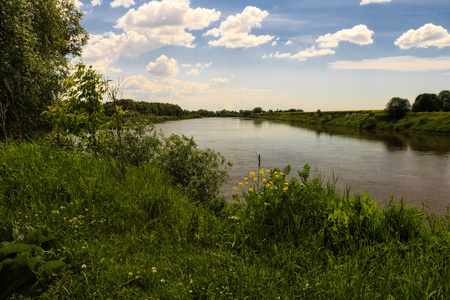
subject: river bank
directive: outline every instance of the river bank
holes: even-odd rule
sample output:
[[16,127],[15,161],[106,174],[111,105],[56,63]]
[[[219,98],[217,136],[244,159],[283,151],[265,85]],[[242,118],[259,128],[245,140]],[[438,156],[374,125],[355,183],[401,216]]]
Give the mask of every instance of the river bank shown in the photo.
[[289,122],[301,125],[310,125],[333,126],[348,127],[365,129],[396,130],[423,132],[428,132],[450,134],[450,112],[420,112],[416,113],[412,112],[407,113],[406,116],[400,119],[394,119],[388,116],[386,112],[381,110],[374,110],[372,111],[345,111],[289,112],[255,113],[248,116],[249,118],[258,119],[276,120]]
[[248,298],[261,299],[323,298],[347,299],[352,298],[444,298],[450,293],[448,257],[450,253],[449,217],[439,218],[402,203],[390,203],[382,209],[367,195],[342,195],[336,192],[332,183],[310,176],[308,165],[289,181],[285,175],[291,170],[253,170],[236,186],[238,197],[247,202],[246,206],[227,204],[218,212],[190,197],[190,191],[179,187],[167,173],[151,162],[138,166],[128,165],[125,177],[116,159],[94,156],[37,144],[10,144],[0,148],[0,225],[2,242],[0,248],[0,292],[3,300],[15,293],[48,299],[122,298],[179,299],[217,298],[236,299]]

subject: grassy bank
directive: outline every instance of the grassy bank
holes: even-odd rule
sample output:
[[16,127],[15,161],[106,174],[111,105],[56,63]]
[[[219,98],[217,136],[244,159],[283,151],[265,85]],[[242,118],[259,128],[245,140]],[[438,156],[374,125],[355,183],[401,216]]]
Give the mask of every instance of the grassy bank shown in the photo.
[[10,296],[14,291],[47,299],[123,298],[128,299],[316,299],[393,298],[446,299],[450,293],[450,230],[447,219],[424,214],[419,209],[391,203],[382,209],[366,195],[354,196],[338,194],[332,183],[309,177],[307,165],[293,180],[285,180],[289,169],[256,172],[243,179],[241,184],[236,183],[237,199],[246,201],[247,205],[229,204],[219,210],[196,200],[191,191],[175,184],[176,176],[150,161],[137,166],[129,164],[124,178],[117,160],[78,152],[69,152],[38,144],[10,144],[0,149],[0,225],[2,242],[0,252],[0,299]]
[[450,133],[450,112],[421,112],[417,113],[409,112],[404,118],[396,119],[389,117],[385,111],[377,110],[372,111],[355,111],[305,112],[280,112],[253,114],[249,117],[255,118],[293,122],[297,124],[312,125],[339,126],[368,129],[395,130],[407,130],[423,132]]

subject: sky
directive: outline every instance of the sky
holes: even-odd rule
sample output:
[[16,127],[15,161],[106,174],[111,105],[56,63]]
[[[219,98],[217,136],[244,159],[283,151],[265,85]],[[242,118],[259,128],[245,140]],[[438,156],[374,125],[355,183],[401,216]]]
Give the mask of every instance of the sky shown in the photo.
[[84,12],[82,24],[90,35],[89,43],[84,47],[82,59],[85,64],[92,65],[97,71],[115,82],[121,81],[122,97],[140,101],[174,103],[188,110],[237,110],[261,107],[265,110],[288,109],[292,108],[315,111],[383,109],[392,97],[407,98],[412,104],[417,95],[424,93],[437,93],[450,88],[450,0],[255,0],[162,0],[158,1],[138,0],[74,0],[78,8]]

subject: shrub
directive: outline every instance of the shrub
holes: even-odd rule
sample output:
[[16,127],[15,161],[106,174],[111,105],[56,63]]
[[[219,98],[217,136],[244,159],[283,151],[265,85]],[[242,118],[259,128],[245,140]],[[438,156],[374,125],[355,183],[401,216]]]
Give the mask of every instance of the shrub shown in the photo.
[[450,91],[448,90],[444,90],[440,92],[438,96],[440,100],[441,106],[441,110],[446,112],[450,111]]
[[392,118],[399,119],[404,117],[411,109],[411,105],[408,99],[404,99],[397,97],[393,97],[387,104],[385,109]]

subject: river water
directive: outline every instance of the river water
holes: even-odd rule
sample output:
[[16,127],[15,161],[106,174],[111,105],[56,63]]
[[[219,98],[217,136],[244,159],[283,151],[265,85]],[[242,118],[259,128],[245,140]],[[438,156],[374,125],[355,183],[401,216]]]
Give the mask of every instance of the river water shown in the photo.
[[338,178],[337,185],[343,191],[348,185],[353,193],[363,193],[367,191],[371,197],[384,203],[389,200],[392,194],[394,201],[403,199],[420,207],[422,202],[431,210],[439,215],[444,215],[450,205],[450,136],[435,136],[437,135],[370,131],[344,128],[304,128],[285,123],[271,121],[249,120],[238,118],[208,118],[177,121],[172,121],[156,125],[156,130],[161,130],[166,137],[173,133],[193,137],[200,148],[212,148],[233,162],[233,166],[228,183],[223,186],[222,191],[228,198],[233,192],[232,188],[252,171],[258,172],[258,155],[261,155],[261,165],[263,169],[283,168],[290,164],[292,176],[306,164],[310,164],[312,173],[332,180],[333,175]]

